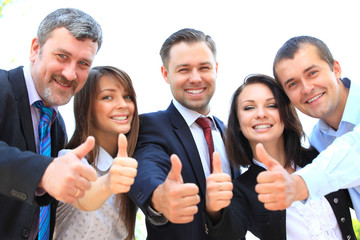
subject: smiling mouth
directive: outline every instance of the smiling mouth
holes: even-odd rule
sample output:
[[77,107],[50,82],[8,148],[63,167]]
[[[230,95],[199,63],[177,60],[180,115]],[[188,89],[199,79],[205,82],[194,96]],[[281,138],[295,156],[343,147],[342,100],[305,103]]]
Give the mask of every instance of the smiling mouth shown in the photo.
[[264,129],[270,128],[273,126],[269,124],[260,124],[262,125],[258,125],[254,127],[255,130]]
[[118,121],[123,121],[128,119],[128,116],[117,116],[115,117],[111,117],[111,119]]
[[196,89],[186,90],[184,91],[191,94],[195,94],[193,95],[198,94],[199,94],[205,91],[205,88],[201,88],[203,89]]
[[322,93],[312,98],[305,102],[307,103],[311,103],[318,99],[324,95],[324,93]]

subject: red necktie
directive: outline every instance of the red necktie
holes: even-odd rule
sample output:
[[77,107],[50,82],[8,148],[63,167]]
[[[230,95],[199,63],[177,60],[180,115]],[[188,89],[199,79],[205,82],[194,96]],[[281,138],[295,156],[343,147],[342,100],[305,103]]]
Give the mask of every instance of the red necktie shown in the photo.
[[195,121],[203,130],[206,141],[208,146],[210,161],[210,173],[214,172],[213,171],[213,159],[214,145],[212,136],[211,131],[211,121],[209,118],[205,117],[200,117],[202,118],[199,118]]

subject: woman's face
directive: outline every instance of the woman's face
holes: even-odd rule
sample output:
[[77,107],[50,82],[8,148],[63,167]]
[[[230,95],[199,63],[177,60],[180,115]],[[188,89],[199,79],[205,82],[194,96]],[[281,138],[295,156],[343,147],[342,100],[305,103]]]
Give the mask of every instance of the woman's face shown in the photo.
[[238,114],[237,115],[239,122],[240,130],[247,139],[253,148],[258,143],[265,143],[269,142],[276,143],[282,136],[284,129],[284,125],[281,121],[277,103],[272,92],[265,84],[259,83],[255,83],[246,86],[239,95],[237,105]]
[[99,83],[99,90],[94,102],[94,109],[93,116],[94,118],[92,122],[94,129],[94,135],[100,142],[108,140],[112,137],[116,137],[117,138],[119,133],[127,134],[130,131],[134,113],[135,109],[135,105],[129,93],[121,86],[116,85],[110,78],[106,76],[101,76]]

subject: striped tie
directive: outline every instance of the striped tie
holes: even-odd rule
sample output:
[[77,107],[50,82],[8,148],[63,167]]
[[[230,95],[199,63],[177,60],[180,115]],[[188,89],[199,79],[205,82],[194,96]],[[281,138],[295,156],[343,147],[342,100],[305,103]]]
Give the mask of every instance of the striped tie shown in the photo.
[[[47,156],[51,156],[51,146],[50,129],[50,125],[52,118],[53,112],[54,110],[50,107],[44,106],[43,101],[37,101],[32,104],[37,108],[40,109],[41,115],[40,123],[38,127],[40,140],[40,154]],[[40,240],[48,240],[50,231],[50,205],[46,205],[48,206],[40,207],[39,227],[39,231],[38,238]]]

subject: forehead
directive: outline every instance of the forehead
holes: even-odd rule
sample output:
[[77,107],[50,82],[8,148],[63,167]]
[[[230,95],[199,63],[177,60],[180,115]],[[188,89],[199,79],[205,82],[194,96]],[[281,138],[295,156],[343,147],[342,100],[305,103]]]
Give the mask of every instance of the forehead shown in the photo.
[[268,86],[262,83],[255,83],[245,86],[239,96],[238,101],[240,103],[244,101],[254,101],[258,100],[265,99],[273,98],[274,96],[272,92]]
[[298,49],[291,60],[290,58],[285,58],[279,61],[275,66],[275,70],[277,75],[280,79],[280,80],[284,80],[283,77],[292,77],[291,75],[295,74],[300,72],[301,73],[311,66],[313,65],[328,64],[323,60],[321,59],[318,53],[318,51],[316,47],[310,44],[305,44]]
[[215,62],[215,58],[214,55],[209,47],[206,43],[202,41],[194,42],[187,43],[182,41],[172,46],[169,53],[169,65],[172,64],[180,62],[191,62],[191,60],[196,61],[210,61]]

